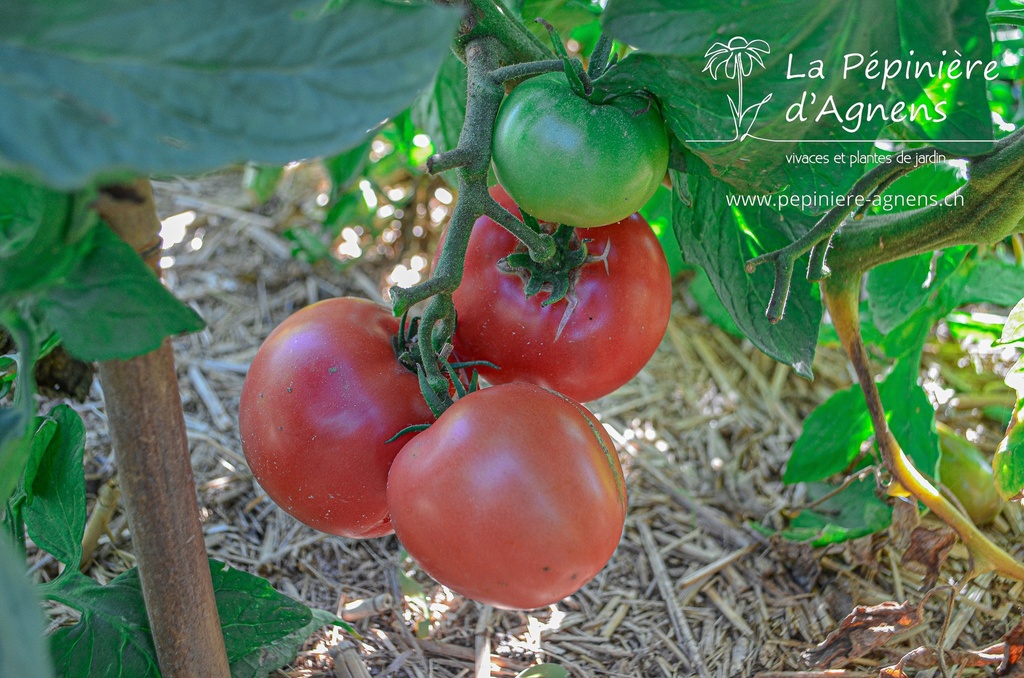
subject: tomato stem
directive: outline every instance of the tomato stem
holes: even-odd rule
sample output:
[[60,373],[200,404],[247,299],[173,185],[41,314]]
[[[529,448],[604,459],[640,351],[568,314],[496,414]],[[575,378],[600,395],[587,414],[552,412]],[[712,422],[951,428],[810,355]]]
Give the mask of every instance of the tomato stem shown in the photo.
[[[418,346],[422,370],[421,383],[425,398],[432,409],[444,409],[452,403],[443,360],[439,354],[442,347],[450,343],[454,333],[456,315],[451,295],[461,283],[464,273],[464,262],[471,232],[477,218],[486,215],[503,226],[525,244],[534,260],[543,261],[553,256],[556,249],[552,236],[529,227],[496,202],[488,193],[487,176],[491,161],[491,143],[495,119],[504,95],[503,83],[506,79],[553,70],[562,64],[561,60],[544,60],[499,68],[499,59],[511,52],[496,36],[501,33],[491,25],[492,35],[478,25],[468,33],[473,37],[464,44],[464,54],[467,66],[467,103],[466,116],[457,147],[449,152],[432,156],[426,163],[430,172],[455,170],[458,182],[458,200],[452,213],[444,246],[432,275],[427,281],[408,288],[391,287],[390,293],[394,314],[401,316],[417,303],[429,300],[420,321]],[[485,7],[484,17],[495,18],[489,14],[491,4],[480,0],[468,3],[475,11]]]
[[856,371],[876,436],[876,440],[883,464],[892,475],[896,489],[902,489],[924,505],[958,534],[972,555],[972,576],[992,571],[1006,577],[1024,581],[1024,565],[989,539],[926,478],[917,470],[901,448],[888,425],[883,404],[871,370],[859,323],[859,297],[861,274],[852,275],[835,275],[823,284],[823,295],[837,333]]
[[563,68],[563,60],[555,59],[546,60],[513,64],[495,69],[490,76],[493,81],[499,84],[502,84],[510,80],[543,74],[544,73],[561,71]]
[[[746,270],[751,274],[758,265],[772,262],[776,269],[775,287],[765,315],[773,322],[782,319],[796,260],[811,252],[807,278],[813,282],[824,280],[834,271],[847,274],[862,273],[880,264],[920,253],[957,245],[996,242],[1013,232],[1024,213],[1024,194],[1018,189],[1024,179],[1024,132],[1023,128],[997,143],[991,152],[975,157],[951,155],[930,147],[906,151],[867,172],[853,186],[842,201],[822,216],[812,229],[786,247],[748,260]],[[873,200],[897,180],[920,166],[949,158],[970,159],[971,180],[956,193],[964,199],[962,204],[947,205],[942,202],[913,212],[862,217]]]

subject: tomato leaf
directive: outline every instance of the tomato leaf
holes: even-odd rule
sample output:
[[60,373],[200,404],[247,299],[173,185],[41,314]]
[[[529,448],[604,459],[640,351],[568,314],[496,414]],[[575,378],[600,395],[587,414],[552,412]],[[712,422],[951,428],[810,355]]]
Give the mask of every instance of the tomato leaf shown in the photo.
[[1005,344],[1013,343],[1024,340],[1024,297],[1013,307],[1004,325],[999,344]]
[[37,676],[41,678],[48,678],[54,675],[49,656],[46,650],[44,618],[41,607],[25,570],[24,559],[18,557],[5,540],[0,539],[0,676]]
[[116,0],[99,4],[83,0],[45,0],[31,3],[6,3],[0,13],[0,60],[8,72],[19,74],[0,83],[0,116],[6,122],[0,134],[0,165],[27,171],[60,188],[83,186],[93,178],[110,179],[129,173],[195,173],[244,159],[278,165],[297,158],[329,154],[356,144],[383,121],[404,109],[432,76],[448,51],[461,11],[433,5],[351,0],[334,10],[321,11],[323,2],[280,3],[273,0],[230,0],[212,5],[202,1]]
[[262,678],[292,660],[309,634],[317,628],[330,624],[337,624],[351,631],[349,626],[332,614],[319,610],[311,610],[304,605],[274,590],[267,580],[211,559],[210,563],[219,614],[233,678]]
[[938,437],[934,423],[934,408],[923,388],[918,384],[921,353],[917,351],[898,359],[879,389],[889,426],[904,452],[908,454],[917,469],[932,477],[937,477],[940,454]]
[[881,332],[887,333],[904,321],[927,301],[928,297],[941,287],[963,262],[972,248],[968,246],[959,246],[937,253],[927,253],[894,261],[875,268],[868,273],[866,285],[874,323]]
[[96,215],[84,207],[92,200],[92,193],[80,195],[57,192],[10,175],[0,174],[0,307],[9,306],[25,295],[53,284],[61,278],[74,263],[78,255],[76,249],[68,246],[78,243],[96,222]]
[[58,629],[50,638],[50,650],[58,675],[104,675],[146,678],[159,678],[160,674],[145,609],[137,568],[133,568],[103,586],[78,572],[76,568],[68,568],[61,577],[41,587],[46,598],[59,601],[80,611],[82,615],[77,625]]
[[972,303],[986,303],[1012,308],[1024,295],[1024,268],[1014,263],[1005,262],[994,257],[974,260],[974,265],[967,273],[962,287],[958,291],[957,305]]
[[271,165],[256,163],[248,163],[243,176],[243,187],[254,195],[259,204],[263,204],[273,197],[285,169],[279,165]]
[[[1018,499],[1024,492],[1024,427],[1018,414],[1011,423],[1011,428],[997,449],[992,464],[996,487],[1001,497],[1008,501]],[[1020,410],[1022,403],[1018,402],[1016,409]]]
[[346,193],[354,188],[358,180],[363,174],[369,160],[368,156],[372,142],[372,138],[350,149],[324,159],[323,163],[332,181],[332,195],[338,196]]
[[684,261],[680,246],[672,226],[672,191],[663,185],[658,187],[654,195],[639,211],[657,236],[669,266],[670,274],[673,278],[679,273],[688,268]]
[[[791,521],[790,527],[781,533],[785,538],[795,541],[810,541],[813,546],[818,547],[853,539],[885,529],[892,522],[892,508],[876,495],[876,482],[873,474],[868,473],[865,477],[857,479],[842,491],[810,509],[804,510]],[[814,501],[837,489],[833,485],[818,483],[808,484],[807,500]]]
[[719,298],[707,274],[701,269],[697,269],[696,274],[690,282],[688,290],[706,317],[727,333],[738,338],[743,338],[743,333],[736,324]]
[[34,542],[70,568],[77,568],[82,556],[81,543],[87,517],[85,478],[83,463],[85,440],[84,424],[76,411],[67,405],[58,405],[43,420],[33,439],[31,461],[26,470],[24,484],[26,498],[22,511],[28,533]]
[[[17,376],[17,389],[12,406],[0,408],[0,501],[6,502],[16,488],[30,456],[30,444],[35,411],[35,391],[34,366],[37,355],[37,333],[31,323],[26,322],[14,312],[0,308],[0,323],[9,330],[19,350],[19,368]],[[5,516],[6,522],[10,516]]]
[[783,477],[785,483],[823,480],[834,474],[845,471],[860,453],[861,445],[874,433],[860,386],[855,384],[849,388],[835,392],[830,398],[816,408],[804,421],[802,433],[795,443]]
[[590,0],[521,0],[519,4],[522,18],[527,27],[544,42],[548,43],[548,35],[543,25],[536,22],[536,18],[541,18],[553,25],[560,35],[569,36],[575,29],[592,24],[597,22],[601,9],[600,5]]
[[157,349],[166,336],[201,330],[204,326],[203,321],[191,308],[176,300],[132,249],[115,235],[108,227],[95,228],[92,248],[58,286],[48,291],[38,303],[50,323],[60,334],[67,350],[80,359],[94,361],[129,358]]
[[809,218],[793,210],[781,213],[768,208],[729,207],[726,196],[733,195],[726,184],[715,179],[673,172],[673,225],[686,260],[704,268],[721,301],[739,328],[758,348],[777,360],[793,366],[797,373],[808,378],[812,377],[812,365],[821,317],[821,303],[816,289],[802,275],[794,275],[785,317],[775,325],[769,323],[765,315],[774,282],[774,274],[770,266],[761,266],[751,275],[745,271],[745,262],[754,256],[783,247],[809,228]]
[[[51,650],[61,675],[160,676],[136,567],[103,586],[72,569],[56,580],[41,587],[46,596],[79,610],[83,614],[76,625],[58,630],[51,638]],[[233,677],[262,678],[292,660],[307,635],[321,625],[336,624],[350,628],[333,615],[321,611],[314,615],[309,608],[278,592],[264,579],[211,559],[210,564],[219,615]]]

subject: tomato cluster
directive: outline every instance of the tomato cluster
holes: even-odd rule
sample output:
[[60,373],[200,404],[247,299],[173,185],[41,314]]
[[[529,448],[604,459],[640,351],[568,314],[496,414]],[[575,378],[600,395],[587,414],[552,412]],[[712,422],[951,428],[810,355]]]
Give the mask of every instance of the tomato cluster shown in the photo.
[[[556,254],[537,263],[514,236],[487,217],[478,218],[470,235],[462,283],[452,298],[457,318],[452,342],[457,359],[477,362],[488,388],[457,391],[445,410],[409,359],[419,356],[390,312],[367,301],[345,298],[320,302],[294,313],[269,335],[252,362],[241,394],[239,424],[244,452],[255,477],[271,499],[297,519],[323,532],[360,539],[394,533],[426,573],[463,595],[502,608],[534,608],[554,603],[582,587],[606,565],[622,536],[627,500],[622,468],[606,430],[581,403],[607,395],[630,380],[652,356],[666,329],[671,305],[670,271],[655,234],[635,210],[653,193],[665,171],[667,140],[657,107],[633,101],[598,107],[572,94],[557,107],[555,120],[531,108],[535,90],[552,93],[553,79],[542,76],[503,106],[494,140],[495,173],[516,185],[544,223],[533,225],[552,234]],[[583,193],[572,198],[562,169],[551,169],[561,182],[545,195],[520,180],[533,172],[522,149],[541,142],[556,124],[583,127],[577,150],[595,142],[586,135],[615,136],[585,169],[586,177],[605,177],[596,183],[580,182]],[[491,196],[517,218],[524,217],[501,185],[492,187]],[[530,133],[517,140],[509,136],[525,123]],[[614,167],[630,154],[634,162],[626,169]]]

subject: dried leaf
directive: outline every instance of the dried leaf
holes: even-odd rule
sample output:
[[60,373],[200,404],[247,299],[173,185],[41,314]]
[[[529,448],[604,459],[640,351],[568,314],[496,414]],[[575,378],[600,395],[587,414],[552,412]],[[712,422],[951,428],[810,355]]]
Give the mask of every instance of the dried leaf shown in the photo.
[[803,653],[802,658],[809,666],[816,668],[831,667],[833,663],[864,656],[883,645],[893,637],[914,628],[922,622],[922,616],[920,608],[909,603],[897,604],[891,600],[874,606],[857,606],[825,640],[816,647]]
[[997,672],[999,676],[1019,678],[1024,675],[1024,662],[1020,661],[1024,654],[1024,618],[1003,637],[1003,658]]
[[901,559],[901,565],[912,571],[920,573],[924,576],[923,590],[931,589],[939,575],[939,571],[956,541],[956,534],[952,529],[945,527],[931,529],[919,526],[913,530],[910,536],[910,542]]
[[893,546],[899,551],[904,551],[909,547],[912,533],[920,525],[920,514],[916,501],[898,498],[893,504],[892,524],[890,528],[890,534]]

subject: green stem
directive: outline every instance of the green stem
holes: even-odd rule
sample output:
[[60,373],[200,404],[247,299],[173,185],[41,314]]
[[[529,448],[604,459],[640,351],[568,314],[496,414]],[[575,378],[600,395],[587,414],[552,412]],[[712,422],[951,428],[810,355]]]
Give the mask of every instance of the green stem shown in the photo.
[[[465,48],[473,40],[483,37],[493,37],[500,43],[507,54],[509,63],[546,60],[552,57],[551,51],[515,16],[498,0],[464,0],[458,4],[464,4],[469,11],[456,43]],[[441,4],[456,4],[449,0]]]
[[[533,231],[495,202],[488,193],[487,176],[491,160],[491,146],[494,123],[504,94],[502,77],[495,77],[503,47],[496,36],[482,35],[469,40],[464,46],[467,69],[467,109],[457,148],[447,153],[434,156],[427,161],[430,171],[455,169],[458,181],[458,201],[453,211],[440,257],[430,279],[409,288],[392,287],[390,291],[394,314],[402,316],[415,304],[430,299],[419,324],[419,347],[426,382],[441,401],[448,402],[448,384],[438,352],[454,335],[455,311],[451,296],[462,281],[466,254],[473,225],[480,215],[491,216],[527,245],[533,257],[539,260],[551,256],[555,245],[549,235]],[[481,0],[470,4],[491,6]],[[519,69],[520,74],[530,69]]]
[[551,72],[556,72],[564,70],[564,64],[562,60],[556,59],[537,61],[513,64],[499,68],[492,72],[491,76],[494,81],[498,83],[503,83],[510,80]]
[[854,367],[865,398],[883,463],[892,475],[897,486],[890,488],[890,493],[906,493],[919,501],[957,533],[973,556],[972,575],[992,571],[1006,577],[1024,581],[1024,565],[990,540],[927,479],[915,468],[894,437],[886,419],[884,407],[870,366],[866,348],[860,331],[859,308],[860,274],[851,275],[837,274],[822,284],[824,298],[837,333]]

